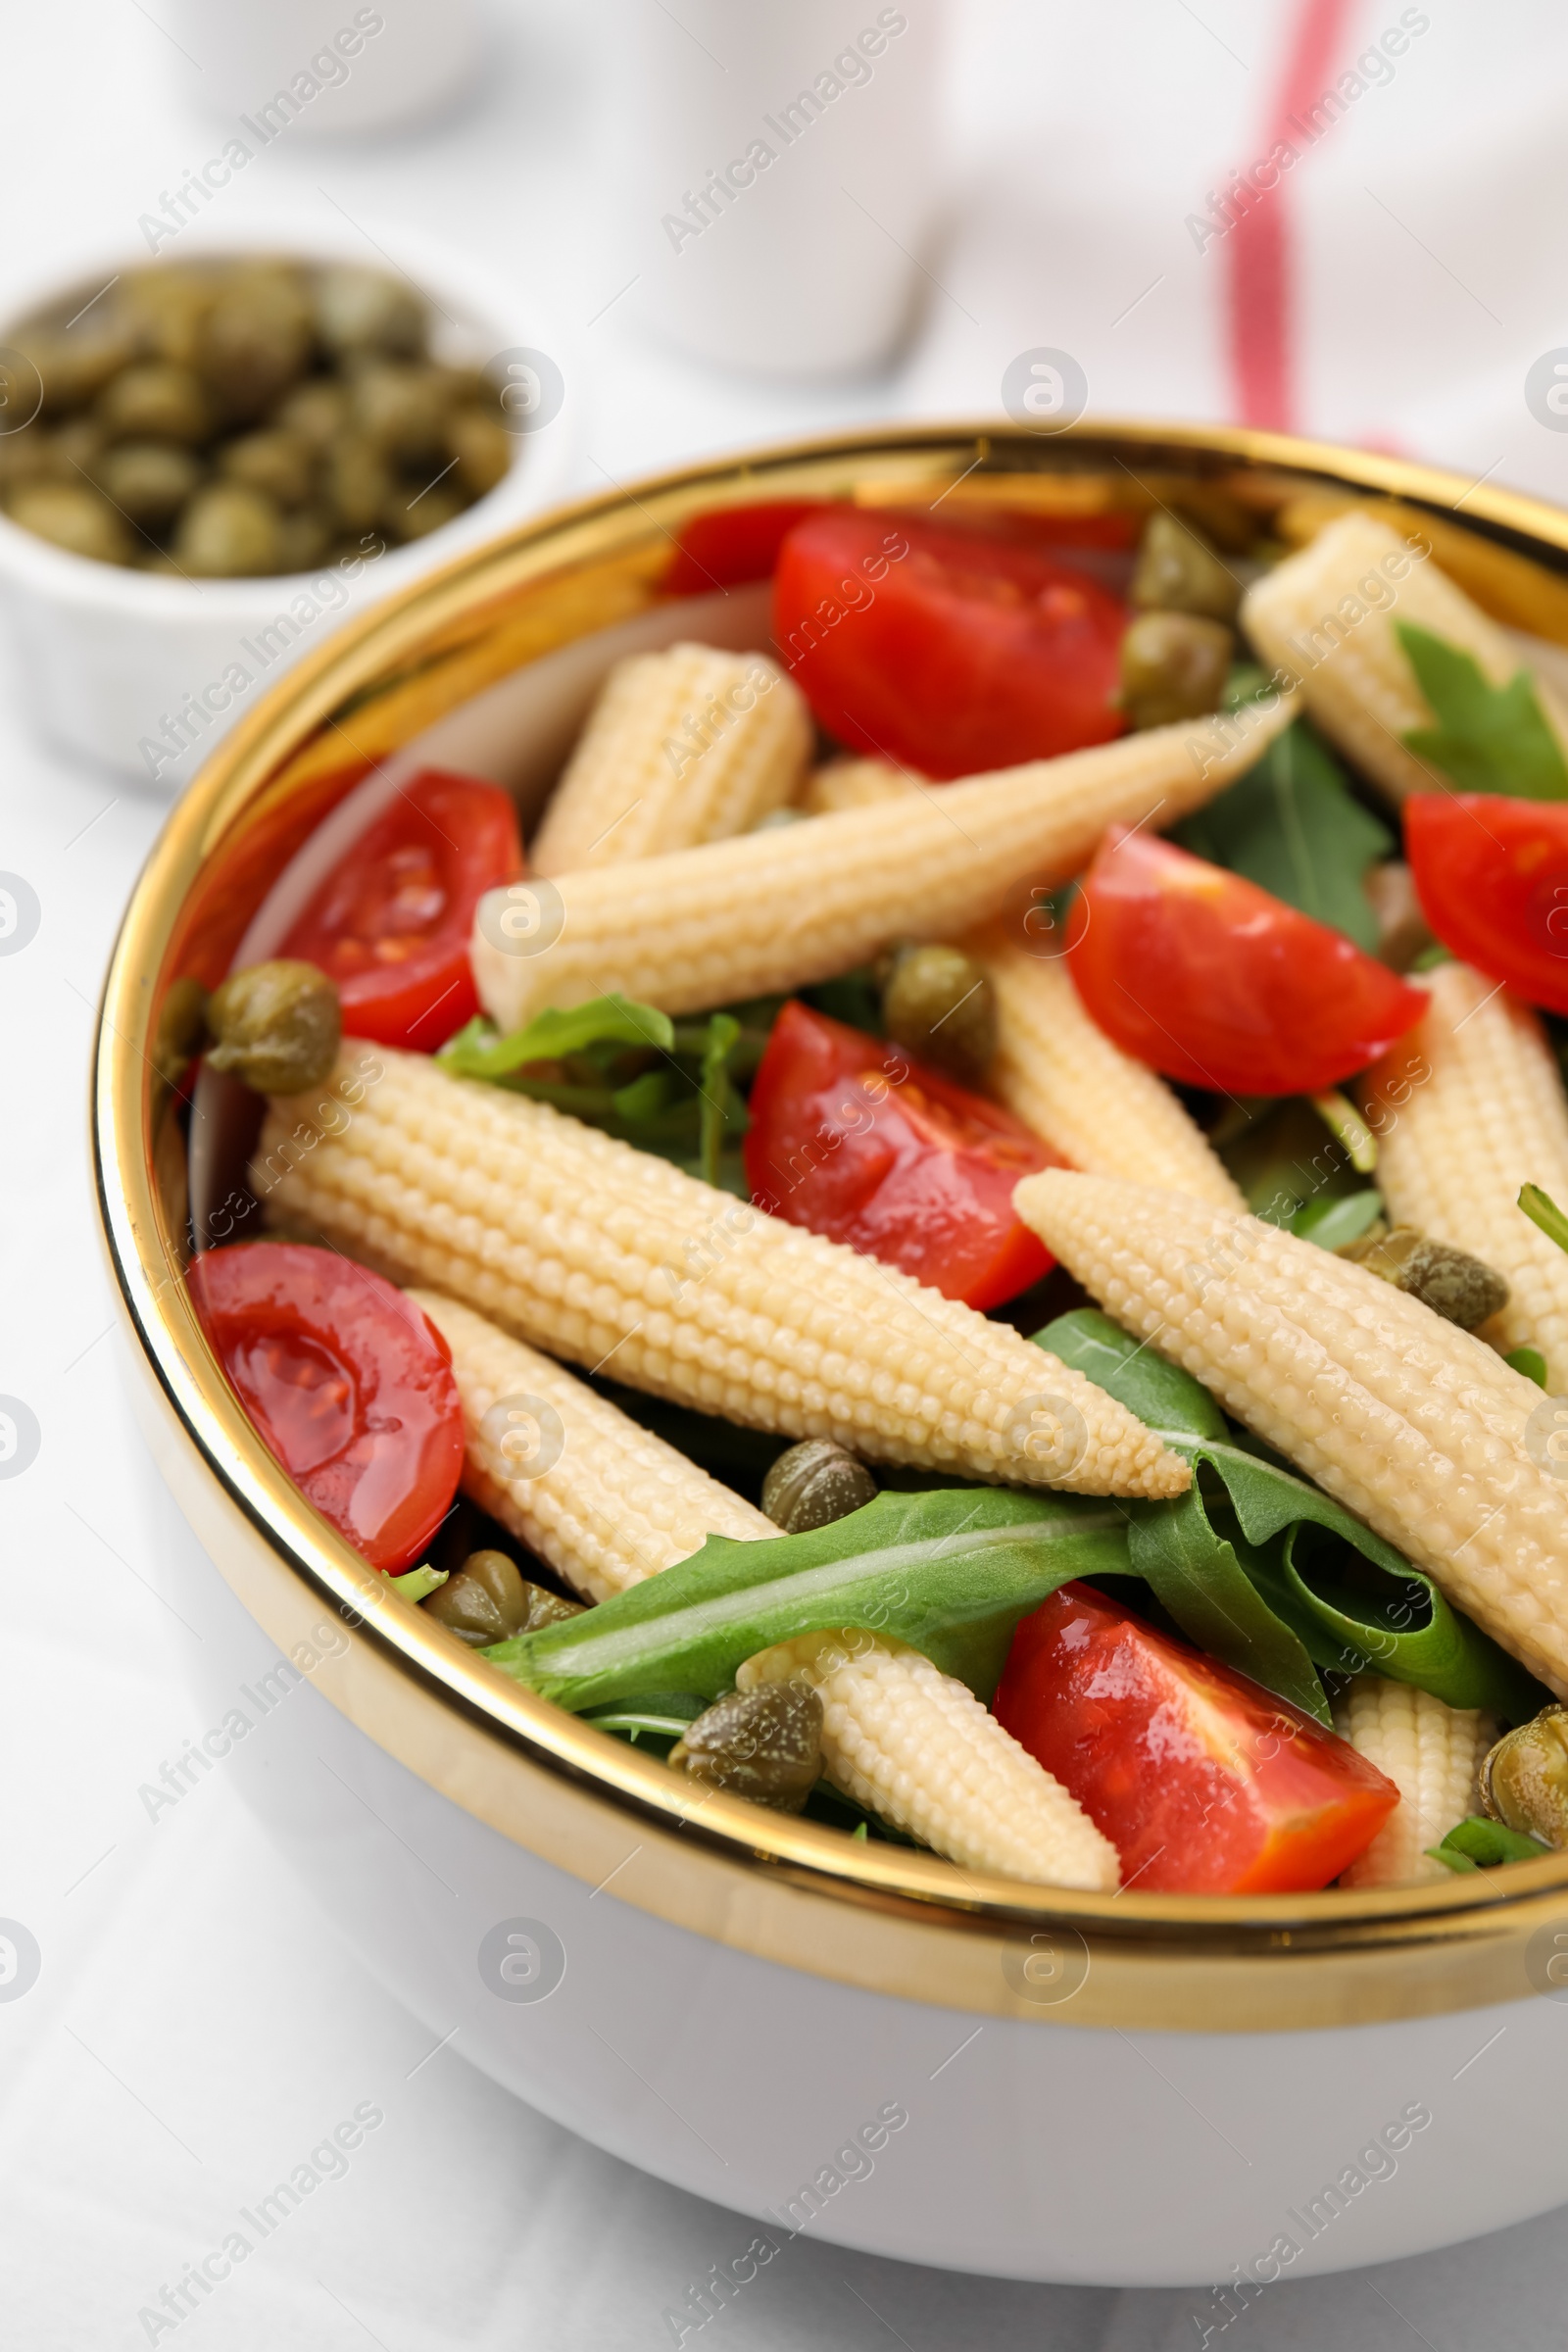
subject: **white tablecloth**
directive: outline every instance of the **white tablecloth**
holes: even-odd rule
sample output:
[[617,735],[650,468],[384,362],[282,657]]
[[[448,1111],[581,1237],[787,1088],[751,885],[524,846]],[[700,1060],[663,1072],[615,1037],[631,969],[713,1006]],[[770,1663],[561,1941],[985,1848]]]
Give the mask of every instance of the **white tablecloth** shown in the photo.
[[[43,1970],[25,1998],[0,2003],[3,2336],[21,2352],[100,2352],[177,2337],[237,2352],[517,2348],[600,2352],[670,2342],[663,2313],[734,2241],[729,2218],[600,2154],[508,2098],[388,2002],[297,1889],[220,1775],[152,1823],[136,1793],[199,1726],[180,1681],[133,1497],[133,1448],[92,1220],[83,1111],[94,1003],[118,914],[163,811],[121,778],[70,767],[24,736],[9,696],[0,707],[0,868],[25,876],[42,904],[38,936],[0,965],[5,1117],[0,1123],[0,1391],[29,1404],[43,1432],[37,1461],[0,1486],[0,1720],[7,1752],[0,1908],[38,1937]],[[594,401],[579,470],[585,489],[687,454],[893,411],[994,408],[1004,361],[1034,343],[1070,347],[1106,410],[1223,415],[1235,406],[1220,269],[1184,223],[1232,166],[1249,162],[1279,79],[1284,6],[1125,0],[1088,24],[996,0],[969,0],[952,81],[965,172],[914,355],[887,379],[808,390],[718,379],[639,339],[609,303],[623,279],[617,222],[606,206],[594,92],[598,10],[516,12],[498,21],[484,92],[466,114],[416,140],[357,152],[278,146],[265,196],[411,218],[508,268],[565,322]],[[1564,491],[1564,442],[1530,418],[1519,391],[1526,366],[1565,328],[1555,252],[1565,29],[1537,0],[1516,0],[1507,17],[1444,14],[1301,172],[1295,256],[1304,336],[1293,396],[1308,424],[1397,439],[1468,468]],[[85,0],[74,9],[12,11],[0,98],[6,217],[0,281],[123,235],[183,167],[212,152],[212,125],[175,95],[156,1]],[[1136,2350],[1195,2343],[1195,2295],[1020,2287],[905,2268],[800,2241],[713,2327],[737,2352],[806,2345]],[[1568,2278],[1568,2230],[1553,2216],[1488,2241],[1384,2270],[1271,2289],[1244,2321],[1251,2352],[1343,2343],[1366,2352],[1558,2346]],[[365,2100],[384,2109],[385,2127],[177,2330],[138,2318],[254,2197]],[[1380,33],[1394,7],[1346,15],[1342,45]]]

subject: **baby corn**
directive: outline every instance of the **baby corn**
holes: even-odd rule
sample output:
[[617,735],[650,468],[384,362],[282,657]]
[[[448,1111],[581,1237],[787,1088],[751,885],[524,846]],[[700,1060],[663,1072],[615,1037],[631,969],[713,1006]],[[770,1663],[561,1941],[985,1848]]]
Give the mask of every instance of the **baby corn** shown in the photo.
[[319,1236],[398,1279],[456,1297],[526,1342],[710,1413],[795,1437],[827,1436],[858,1453],[994,1480],[1102,1494],[1167,1495],[1188,1486],[1188,1469],[1119,1403],[1016,1334],[874,1260],[778,1219],[544,1105],[492,1087],[454,1079],[426,1059],[359,1044],[346,1049],[326,1089],[272,1104],[251,1177],[270,1220]]
[[1503,1352],[1529,1345],[1545,1356],[1550,1391],[1568,1394],[1568,1257],[1515,1204],[1522,1184],[1536,1183],[1556,1197],[1568,1197],[1568,1101],[1539,1019],[1525,1004],[1461,963],[1438,966],[1418,983],[1430,992],[1430,1011],[1367,1077],[1363,1103],[1379,1134],[1378,1183],[1394,1218],[1484,1260],[1509,1283],[1510,1302],[1480,1329]]
[[1561,1696],[1568,1696],[1568,1490],[1550,1453],[1555,1404],[1482,1343],[1362,1268],[1252,1218],[1104,1177],[1045,1170],[1015,1188],[1016,1209],[1112,1317],[1208,1385],[1225,1406],[1434,1578],[1446,1595]]
[[759,653],[736,654],[689,643],[623,661],[612,670],[529,850],[532,871],[544,876],[640,858],[742,833],[794,796],[810,751],[812,731],[806,700],[775,662]]
[[1481,1761],[1496,1735],[1495,1723],[1478,1710],[1457,1710],[1424,1690],[1371,1674],[1357,1676],[1334,1703],[1335,1730],[1398,1787],[1400,1801],[1371,1843],[1341,1876],[1343,1885],[1366,1887],[1447,1880],[1451,1874],[1428,1852],[1455,1824],[1477,1810],[1477,1776]]
[[1080,1170],[1176,1190],[1224,1207],[1241,1210],[1246,1204],[1230,1175],[1177,1097],[1153,1072],[1124,1054],[1100,1030],[1082,1004],[1062,956],[1036,956],[995,927],[963,943],[991,981],[998,1017],[998,1048],[987,1072],[988,1089],[1024,1123]]
[[449,1342],[466,1433],[464,1490],[588,1599],[598,1602],[698,1550],[710,1532],[744,1540],[777,1536],[774,1523],[559,1366],[457,1301],[431,1291],[409,1294]]
[[[1405,746],[1403,734],[1435,723],[1395,625],[1412,623],[1473,658],[1491,684],[1505,685],[1523,665],[1507,635],[1432,560],[1375,516],[1356,509],[1325,527],[1307,546],[1254,582],[1243,600],[1242,620],[1263,662],[1298,681],[1310,715],[1337,744],[1396,801],[1413,791],[1453,788]],[[1568,711],[1541,677],[1535,681],[1542,710],[1568,758]]]
[[825,763],[809,774],[798,805],[808,814],[824,814],[874,806],[908,796],[919,790],[926,780],[889,760],[873,758],[843,758]]
[[1119,1856],[1076,1801],[1000,1724],[962,1683],[947,1676],[919,1651],[857,1628],[806,1636],[764,1651],[742,1664],[736,1679],[742,1691],[769,1683],[804,1683],[818,1691],[824,1710],[822,1752],[826,1775],[846,1795],[966,1869],[1045,1885],[1111,1892],[1119,1883]]
[[615,990],[675,1014],[810,983],[850,969],[898,937],[946,938],[995,913],[1019,879],[1047,889],[1077,871],[1109,822],[1174,821],[1245,769],[1293,714],[1287,697],[1271,705],[1152,730],[1073,754],[796,825],[489,893],[478,906],[470,956],[481,1004],[500,1028],[512,1031],[545,1005],[564,1008]]

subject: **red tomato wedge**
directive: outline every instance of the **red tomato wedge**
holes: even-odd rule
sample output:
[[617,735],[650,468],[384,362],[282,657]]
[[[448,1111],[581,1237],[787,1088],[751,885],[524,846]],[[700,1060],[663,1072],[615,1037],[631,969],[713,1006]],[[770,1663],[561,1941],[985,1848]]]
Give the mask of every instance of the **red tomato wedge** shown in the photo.
[[432,1053],[479,1010],[467,955],[475,908],[486,890],[520,877],[524,869],[515,809],[510,795],[494,784],[447,771],[425,768],[371,822],[318,890],[276,954],[315,963],[338,984],[345,1034],[416,1051]]
[[1084,572],[1008,540],[867,511],[832,507],[799,523],[783,542],[775,577],[773,626],[776,644],[820,722],[841,742],[864,753],[883,755],[942,780],[1007,766],[1113,738],[1125,723],[1113,701],[1127,614],[1121,603]]
[[1406,852],[1423,910],[1436,936],[1457,956],[1538,1005],[1568,1014],[1568,805],[1477,793],[1413,795],[1404,806]]
[[419,1309],[390,1283],[325,1249],[261,1241],[204,1253],[193,1259],[187,1277],[197,1314],[232,1387],[266,1445],[312,1504],[374,1568],[396,1574],[417,1562],[453,1502],[464,1458],[464,1421],[447,1344]]
[[1122,1857],[1123,1886],[1149,1891],[1233,1893],[1299,1891],[1323,1887],[1364,1849],[1399,1799],[1396,1787],[1348,1744],[1303,1713],[1181,1642],[1173,1641],[1093,1588],[1069,1583],[1018,1626],[993,1705],[1000,1722],[1079,1802]]
[[1173,1079],[1236,1096],[1309,1093],[1329,1088],[1366,1066],[1421,1017],[1427,1000],[1339,932],[1315,921],[1246,879],[1196,858],[1163,840],[1116,825],[1102,839],[1072,908],[1068,964],[1081,999],[1098,1025],[1125,1052]]
[[821,502],[796,500],[758,503],[714,510],[691,517],[680,530],[674,555],[660,587],[663,595],[687,597],[768,578],[773,572],[784,536],[806,516],[821,511]]
[[904,1270],[944,1295],[983,1309],[1008,1300],[1043,1276],[1054,1261],[1010,1207],[1012,1190],[1023,1175],[1063,1161],[1007,1113],[864,1033],[791,1001],[778,1015],[750,1096],[750,1127],[743,1147],[747,1178],[758,1206]]

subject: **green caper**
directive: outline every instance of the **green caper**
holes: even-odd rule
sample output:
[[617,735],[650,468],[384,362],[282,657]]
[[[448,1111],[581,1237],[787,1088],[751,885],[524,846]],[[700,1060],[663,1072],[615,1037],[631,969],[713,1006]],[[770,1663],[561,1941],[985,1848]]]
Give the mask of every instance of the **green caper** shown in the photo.
[[229,442],[220,453],[220,468],[225,477],[265,493],[285,508],[301,505],[310,495],[314,469],[314,453],[305,438],[278,428],[252,431]]
[[341,1035],[340,1005],[335,986],[317,966],[302,961],[279,959],[252,965],[228,977],[213,995],[208,1009],[208,1024],[217,1043],[207,1057],[211,1067],[229,1072],[259,1093],[287,1096],[320,1084],[333,1067]]
[[201,1050],[207,1034],[208,992],[194,977],[187,975],[172,981],[164,999],[155,1032],[151,1057],[156,1073],[172,1086],[179,1083],[191,1056]]
[[12,519],[24,528],[73,554],[115,564],[129,564],[133,551],[130,535],[113,506],[86,483],[41,481],[24,485],[12,493],[8,510]]
[[274,502],[259,491],[239,483],[215,483],[198,491],[183,512],[172,550],[176,560],[189,574],[211,577],[242,577],[276,573],[279,567],[282,518]]
[[51,477],[53,470],[49,456],[49,437],[36,429],[20,429],[0,436],[0,497],[6,497],[27,483]]
[[1197,529],[1164,512],[1153,514],[1145,531],[1129,599],[1140,608],[1232,622],[1239,608],[1242,584]]
[[203,476],[200,462],[187,450],[171,444],[151,442],[124,442],[107,452],[99,462],[94,475],[108,498],[134,523],[156,526],[166,523],[194,492]]
[[996,1050],[996,1011],[992,987],[982,970],[957,949],[941,945],[918,945],[897,950],[883,984],[882,1012],[888,1035],[911,1054],[961,1079],[971,1080],[983,1074]]
[[239,421],[259,416],[301,375],[309,358],[312,336],[309,304],[293,272],[274,267],[242,270],[224,287],[201,321],[198,349],[199,370],[226,416]]
[[477,408],[462,408],[450,417],[447,429],[447,447],[456,461],[456,479],[471,498],[479,498],[497,485],[510,469],[514,450],[514,440],[497,417]]
[[1502,1309],[1509,1298],[1509,1284],[1494,1268],[1463,1250],[1424,1235],[1411,1226],[1397,1225],[1375,1239],[1370,1236],[1344,1248],[1340,1253],[1427,1305],[1443,1318],[1470,1331]]
[[423,484],[397,484],[382,512],[381,519],[388,532],[398,540],[414,540],[427,536],[464,511],[467,502],[462,493],[445,483]]
[[279,524],[278,568],[284,574],[317,569],[321,564],[331,541],[331,530],[325,518],[314,508],[306,508],[284,514]]
[[325,451],[344,428],[348,414],[348,394],[343,384],[324,378],[312,378],[293,389],[277,407],[273,419],[275,426],[305,441],[318,455]]
[[1528,1722],[1507,1733],[1490,1749],[1480,1769],[1480,1796],[1485,1813],[1511,1829],[1537,1837],[1555,1849],[1568,1849],[1568,1708],[1552,1703]]
[[341,357],[364,352],[415,357],[423,349],[427,320],[424,303],[412,288],[374,270],[351,265],[334,265],[321,270],[317,281],[314,310],[317,335],[327,350]]
[[64,424],[49,435],[43,446],[48,475],[53,479],[74,482],[86,475],[98,481],[104,454],[104,437],[100,427],[91,418],[78,417]]
[[390,475],[380,453],[368,442],[351,431],[338,438],[327,452],[324,472],[325,502],[338,526],[347,533],[363,532],[377,521],[391,497]]
[[512,1558],[497,1549],[487,1548],[470,1553],[460,1570],[422,1603],[426,1611],[470,1646],[481,1648],[581,1613],[582,1607],[523,1578]]
[[103,390],[95,413],[105,432],[114,440],[155,440],[194,446],[207,438],[213,426],[211,403],[201,380],[191,369],[165,362],[145,362],[123,368]]
[[721,1697],[691,1724],[668,1757],[669,1765],[710,1787],[721,1788],[781,1812],[800,1812],[820,1775],[823,1711],[819,1694],[808,1687],[775,1683]]
[[37,371],[42,390],[42,411],[47,415],[70,414],[93,400],[133,355],[131,339],[110,315],[101,325],[90,316],[74,331],[43,327],[19,329],[14,340]]
[[441,370],[427,365],[392,362],[368,363],[352,379],[351,406],[355,426],[371,444],[395,461],[412,462],[441,459],[452,399],[451,388]]
[[844,1518],[875,1498],[877,1488],[870,1474],[858,1459],[828,1439],[810,1439],[791,1446],[773,1463],[764,1480],[761,1494],[761,1511],[787,1534],[800,1534]]
[[122,316],[140,355],[193,368],[198,357],[201,323],[214,299],[215,288],[211,277],[172,266],[134,272],[122,286]]
[[1219,705],[1235,644],[1230,629],[1215,620],[1172,611],[1147,612],[1132,622],[1123,638],[1120,659],[1120,701],[1133,729],[1152,728],[1213,711]]

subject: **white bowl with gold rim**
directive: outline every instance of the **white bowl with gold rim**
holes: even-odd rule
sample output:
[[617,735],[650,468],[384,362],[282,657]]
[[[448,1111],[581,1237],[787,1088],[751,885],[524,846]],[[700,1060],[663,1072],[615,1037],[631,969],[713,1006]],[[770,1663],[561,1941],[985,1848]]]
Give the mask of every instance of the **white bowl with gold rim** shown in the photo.
[[[177,1113],[147,1057],[168,988],[187,973],[212,984],[301,845],[375,768],[402,774],[425,757],[493,776],[536,808],[605,668],[625,649],[691,636],[746,647],[766,627],[760,589],[675,603],[658,594],[673,532],[697,510],[767,497],[1086,509],[1224,494],[1271,512],[1295,497],[1391,496],[1417,508],[1444,560],[1501,620],[1568,646],[1568,516],[1533,501],[1394,461],[1237,431],[1084,426],[1048,438],[992,426],[893,428],[722,462],[544,516],[404,590],[317,648],[233,732],[172,813],[132,899],[105,991],[93,1104],[102,1217],[141,1418],[166,1488],[168,1569],[200,1642],[195,1670],[214,1727],[241,1683],[270,1702],[229,1767],[369,1966],[432,2031],[517,2094],[624,2158],[736,2211],[733,2254],[703,2290],[710,2309],[743,2290],[794,2230],[888,2255],[1022,2278],[1192,2285],[1200,2342],[1276,2281],[1447,2244],[1568,2200],[1568,2147],[1556,2119],[1568,2078],[1568,1856],[1405,1890],[1227,1899],[1036,1891],[715,1796],[700,1802],[661,1764],[514,1687],[386,1589],[305,1504],[247,1424],[204,1342],[180,1282],[189,1176]],[[244,1108],[195,1169],[202,1214],[244,1174]]]

